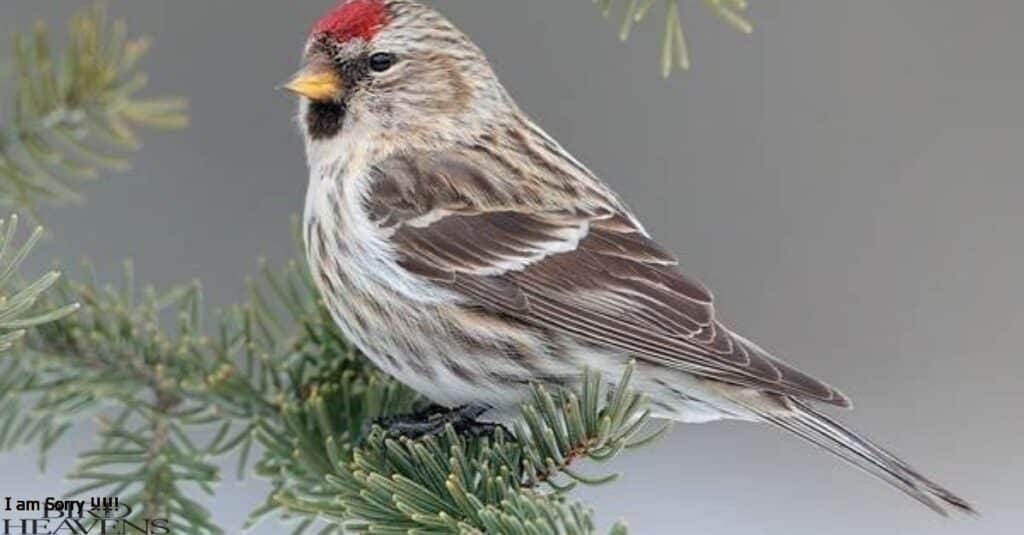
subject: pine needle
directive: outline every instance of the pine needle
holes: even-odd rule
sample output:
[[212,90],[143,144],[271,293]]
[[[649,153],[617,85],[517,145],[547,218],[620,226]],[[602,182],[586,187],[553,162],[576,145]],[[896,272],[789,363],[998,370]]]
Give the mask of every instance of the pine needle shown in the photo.
[[[662,35],[660,60],[662,75],[667,78],[677,69],[688,71],[691,66],[691,57],[687,38],[683,28],[682,9],[679,4],[679,0],[613,0],[592,0],[600,7],[604,17],[610,17],[618,4],[625,3],[619,33],[620,39],[624,41],[629,38],[636,24],[643,23],[657,3],[663,2],[666,6],[664,28]],[[722,20],[737,30],[745,34],[753,33],[753,24],[743,16],[748,7],[747,0],[699,0],[705,7]]]
[[80,190],[83,181],[96,178],[104,171],[124,171],[129,165],[125,153],[136,150],[140,145],[138,128],[178,129],[187,125],[187,104],[183,99],[171,97],[147,98],[138,96],[146,82],[146,76],[138,67],[149,47],[148,40],[127,38],[125,22],[118,20],[110,22],[101,3],[77,13],[69,25],[66,48],[61,56],[53,54],[49,27],[41,22],[34,25],[30,36],[15,34],[11,67],[0,72],[0,87],[7,86],[11,90],[10,105],[0,127],[0,200],[36,216],[39,202],[59,204],[82,201]]

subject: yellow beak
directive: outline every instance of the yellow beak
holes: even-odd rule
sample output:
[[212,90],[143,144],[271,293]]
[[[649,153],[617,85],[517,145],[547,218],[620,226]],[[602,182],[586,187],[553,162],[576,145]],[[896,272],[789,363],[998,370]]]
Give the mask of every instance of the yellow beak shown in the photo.
[[282,87],[287,90],[315,101],[332,101],[341,99],[345,89],[343,81],[339,75],[332,70],[313,71],[302,70],[293,79]]

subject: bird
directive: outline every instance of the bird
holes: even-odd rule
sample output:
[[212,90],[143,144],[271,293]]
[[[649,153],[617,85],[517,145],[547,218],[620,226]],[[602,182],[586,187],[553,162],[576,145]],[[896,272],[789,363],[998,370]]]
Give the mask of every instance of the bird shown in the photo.
[[339,328],[376,366],[438,405],[481,420],[502,421],[513,416],[536,384],[562,389],[579,383],[586,369],[599,371],[611,387],[630,362],[636,362],[631,386],[646,395],[655,417],[690,423],[729,420],[767,423],[801,438],[883,480],[938,513],[975,513],[971,504],[823,412],[821,405],[851,408],[851,400],[839,390],[784,362],[720,322],[712,293],[699,280],[683,272],[675,255],[657,243],[622,199],[533,120],[513,101],[479,46],[433,7],[411,0],[343,0],[315,23],[304,45],[302,67],[283,87],[299,96],[298,120],[310,173],[301,230],[310,271],[326,307]]

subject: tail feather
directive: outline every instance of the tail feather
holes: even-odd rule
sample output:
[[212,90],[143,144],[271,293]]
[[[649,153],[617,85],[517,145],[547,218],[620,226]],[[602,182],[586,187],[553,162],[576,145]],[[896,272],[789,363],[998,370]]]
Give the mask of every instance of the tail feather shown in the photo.
[[882,480],[887,482],[941,515],[947,516],[950,508],[967,514],[976,515],[976,511],[968,502],[927,478],[906,463],[887,451],[848,429],[841,424],[802,401],[787,397],[782,399],[786,406],[786,411],[767,410],[763,407],[748,407],[769,423],[786,430],[835,455]]

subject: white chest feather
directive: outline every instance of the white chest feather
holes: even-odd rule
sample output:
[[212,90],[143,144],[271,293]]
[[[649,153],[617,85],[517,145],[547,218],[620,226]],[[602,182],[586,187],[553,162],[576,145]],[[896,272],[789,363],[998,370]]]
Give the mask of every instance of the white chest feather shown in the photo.
[[384,289],[396,292],[412,300],[427,303],[437,303],[445,298],[399,266],[393,249],[389,243],[387,232],[370,219],[364,202],[371,180],[369,167],[352,161],[312,167],[305,205],[304,228],[314,224],[320,228],[327,257],[335,261],[335,268],[341,270],[355,288],[371,293]]

